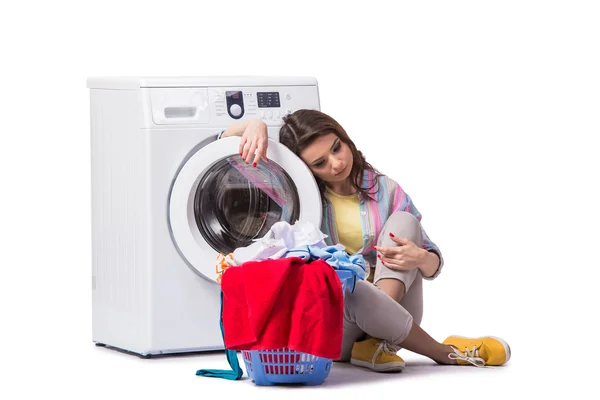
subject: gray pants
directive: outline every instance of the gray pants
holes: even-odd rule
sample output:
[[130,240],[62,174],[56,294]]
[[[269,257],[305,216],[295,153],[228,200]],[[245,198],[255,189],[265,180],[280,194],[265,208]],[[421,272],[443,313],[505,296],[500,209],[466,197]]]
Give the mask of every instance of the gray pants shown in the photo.
[[[341,357],[339,361],[350,361],[353,344],[357,341],[363,340],[367,335],[385,340],[396,345],[404,341],[411,330],[413,321],[420,325],[423,312],[423,304],[422,277],[420,271],[416,269],[409,271],[398,271],[387,268],[377,259],[374,279],[374,283],[382,279],[392,278],[402,281],[405,286],[405,294],[399,304],[376,286],[367,281],[357,281],[353,293],[346,292],[345,296],[344,317],[344,327]],[[377,245],[384,247],[399,246],[388,237],[390,232],[399,237],[406,238],[414,242],[420,248],[423,244],[423,236],[420,223],[412,214],[398,211],[389,217],[378,239]]]

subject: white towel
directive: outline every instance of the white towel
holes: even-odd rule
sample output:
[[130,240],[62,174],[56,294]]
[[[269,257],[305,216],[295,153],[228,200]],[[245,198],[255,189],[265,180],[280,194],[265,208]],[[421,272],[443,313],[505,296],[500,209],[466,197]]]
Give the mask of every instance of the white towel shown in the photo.
[[309,245],[323,248],[327,246],[324,241],[327,236],[311,223],[307,221],[301,222],[297,221],[293,226],[283,220],[273,225],[263,238],[257,240],[249,246],[237,248],[233,253],[234,260],[239,264],[249,261],[259,261],[269,259],[279,259],[290,250],[302,246]]

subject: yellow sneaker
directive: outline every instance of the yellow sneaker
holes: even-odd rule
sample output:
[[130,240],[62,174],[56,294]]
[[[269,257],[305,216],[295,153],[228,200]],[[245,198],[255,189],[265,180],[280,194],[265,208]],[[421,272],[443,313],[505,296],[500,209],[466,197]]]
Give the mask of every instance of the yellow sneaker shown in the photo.
[[359,342],[355,342],[353,346],[351,358],[351,364],[358,366],[365,367],[377,372],[383,372],[402,371],[405,366],[404,360],[395,354],[399,348],[381,339],[373,338]]
[[467,365],[471,364],[480,367],[487,365],[492,366],[498,366],[507,363],[511,356],[510,346],[503,340],[499,338],[490,336],[472,339],[460,336],[450,336],[442,343],[451,346],[455,351],[447,356],[458,361],[456,362],[461,365]]

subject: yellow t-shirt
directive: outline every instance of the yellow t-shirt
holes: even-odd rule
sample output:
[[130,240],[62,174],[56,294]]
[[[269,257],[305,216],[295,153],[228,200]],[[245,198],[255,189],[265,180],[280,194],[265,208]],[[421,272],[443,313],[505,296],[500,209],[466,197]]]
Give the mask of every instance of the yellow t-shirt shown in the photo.
[[326,189],[326,197],[332,204],[335,216],[335,221],[340,243],[346,247],[346,252],[351,255],[355,253],[362,248],[363,244],[362,226],[360,212],[360,202],[358,197],[358,193],[351,195],[340,195],[334,192],[328,187]]

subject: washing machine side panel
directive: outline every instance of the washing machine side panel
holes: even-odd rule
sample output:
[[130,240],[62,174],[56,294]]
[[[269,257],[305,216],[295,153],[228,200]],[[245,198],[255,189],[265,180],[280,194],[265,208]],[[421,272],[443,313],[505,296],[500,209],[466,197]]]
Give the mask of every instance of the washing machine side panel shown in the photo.
[[[182,258],[172,240],[168,222],[168,210],[169,192],[179,169],[192,150],[215,140],[220,129],[211,128],[193,129],[183,127],[170,129],[149,129],[145,130],[149,139],[150,164],[150,208],[151,220],[155,222],[150,231],[150,262],[152,266],[151,297],[151,345],[150,352],[155,354],[224,349],[219,326],[220,289],[218,285],[199,276]],[[216,257],[204,260],[208,264],[215,264]]]
[[147,139],[140,127],[140,115],[135,110],[141,110],[140,90],[112,90],[92,89],[91,94],[92,247],[92,341],[143,354],[149,347],[150,340],[149,287],[150,274],[149,245],[149,207],[148,144]]

